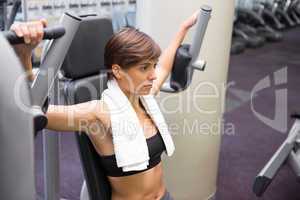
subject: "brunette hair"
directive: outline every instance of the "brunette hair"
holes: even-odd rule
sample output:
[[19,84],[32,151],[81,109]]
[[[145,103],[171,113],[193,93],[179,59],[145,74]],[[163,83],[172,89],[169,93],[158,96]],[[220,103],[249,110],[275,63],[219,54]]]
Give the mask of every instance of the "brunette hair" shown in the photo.
[[161,53],[161,49],[160,48],[151,37],[144,33],[134,28],[124,28],[112,36],[105,46],[104,61],[106,68],[109,72],[108,77],[110,80],[112,77],[111,69],[113,64],[117,64],[123,68],[121,69],[127,69],[143,61],[156,60],[158,59]]

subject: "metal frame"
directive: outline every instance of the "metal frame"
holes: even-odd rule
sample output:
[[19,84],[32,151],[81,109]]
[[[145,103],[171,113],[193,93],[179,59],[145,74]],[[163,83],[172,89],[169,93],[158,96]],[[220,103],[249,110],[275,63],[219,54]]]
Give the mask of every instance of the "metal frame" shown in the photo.
[[258,196],[262,196],[284,163],[287,161],[290,166],[291,166],[293,171],[294,171],[298,178],[300,178],[300,151],[299,147],[300,143],[300,120],[299,118],[295,120],[294,124],[291,129],[287,138],[283,143],[278,149],[269,161],[260,172],[255,179],[253,187],[253,192]]
[[[81,19],[73,16],[69,14],[65,13],[61,19],[61,24],[66,28],[66,32],[65,36],[59,39],[50,42],[45,50],[37,77],[34,81],[31,88],[32,92],[33,105],[35,106],[39,115],[43,115],[41,109],[49,95],[50,92],[53,91],[53,104],[58,104],[59,91],[58,88],[58,79],[57,75],[61,67],[72,41],[76,33],[80,23]],[[45,200],[56,200],[60,199],[60,194],[59,187],[60,189],[59,172],[59,134],[50,134],[46,132],[48,131],[43,131],[43,144],[44,166],[44,184]]]
[[[203,71],[206,65],[206,61],[200,60],[198,60],[198,58],[202,44],[205,34],[209,20],[211,15],[212,9],[210,6],[205,5],[200,8],[200,12],[199,12],[196,26],[195,31],[189,51],[189,52],[192,57],[192,59],[188,67],[189,68],[188,81],[188,85],[191,83],[193,74],[194,73],[194,69],[198,70]],[[161,89],[161,91],[171,93],[179,92],[170,87],[170,84],[167,80],[163,85]]]
[[[1,79],[3,82],[1,90],[4,98],[9,98],[1,101],[4,106],[1,106],[1,112],[7,115],[1,117],[0,126],[1,124],[0,157],[5,162],[0,165],[1,180],[0,199],[36,199],[34,171],[34,139],[33,132],[37,130],[34,124],[37,122],[36,119],[43,118],[42,108],[52,87],[53,82],[66,54],[81,20],[68,14],[64,14],[61,19],[61,25],[65,27],[66,33],[63,37],[52,41],[50,46],[44,59],[39,72],[30,89],[22,73],[21,66],[13,52],[1,35],[0,40],[2,44],[2,55],[1,66],[9,68]],[[57,170],[50,167],[55,165],[56,158],[50,150],[47,155],[52,156],[46,159],[46,176],[48,188],[53,185],[53,180],[48,177],[55,177]],[[22,110],[16,99],[16,85],[19,81],[19,100],[24,106],[28,106],[28,110]],[[46,194],[46,199],[54,200],[49,193],[48,197]],[[53,140],[49,141],[49,145],[53,144]],[[50,192],[58,192],[52,190]],[[18,121],[15,119],[21,119]]]

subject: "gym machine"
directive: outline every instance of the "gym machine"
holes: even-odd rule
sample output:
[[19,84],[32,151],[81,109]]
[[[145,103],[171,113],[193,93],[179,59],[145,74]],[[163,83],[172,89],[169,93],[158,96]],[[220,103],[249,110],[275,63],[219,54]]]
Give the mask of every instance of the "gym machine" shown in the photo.
[[282,166],[287,162],[291,168],[294,172],[297,178],[300,180],[300,123],[300,114],[297,113],[290,116],[295,119],[295,121],[289,133],[287,138],[278,149],[276,152],[256,177],[253,186],[253,191],[258,197],[262,196],[269,186]]
[[[15,0],[11,1],[5,0],[0,0],[0,31],[8,30],[10,26],[11,26],[14,21],[18,11],[20,9],[21,5],[21,0]],[[8,10],[9,5],[11,7],[9,13],[9,8]]]
[[[77,33],[73,40],[70,48],[62,67],[62,72],[63,76],[64,94],[67,104],[71,104],[80,103],[100,98],[102,91],[106,88],[107,76],[107,72],[104,66],[104,60],[98,55],[104,53],[104,46],[113,33],[113,29],[111,21],[107,19],[100,18],[96,16],[88,16],[82,21]],[[166,82],[161,91],[170,92],[178,92],[187,88],[191,81],[194,69],[197,68],[204,70],[205,62],[201,61],[197,61],[197,59],[208,22],[211,11],[211,8],[207,6],[202,6],[198,18],[193,42],[191,46],[186,45],[182,45],[177,51],[171,76],[171,82]],[[111,197],[111,188],[105,172],[99,160],[99,157],[87,135],[77,131],[76,138],[85,178],[85,182],[83,183],[80,198],[82,200],[94,200],[98,199],[109,200]],[[88,90],[92,88],[93,94]],[[52,163],[46,163],[48,166]],[[88,31],[88,35],[86,30],[94,30]],[[51,181],[47,184],[51,185]],[[93,22],[93,27],[90,22]],[[90,52],[96,52],[95,54]]]
[[238,20],[235,24],[236,27],[242,30],[246,33],[251,37],[253,37],[250,35],[259,36],[265,38],[267,41],[274,42],[282,40],[282,34],[277,31],[276,31],[266,23],[262,16],[262,11],[258,9],[260,8],[260,7],[258,3],[251,0],[246,1],[244,0],[243,1],[239,1],[237,11]]
[[284,8],[284,2],[279,0],[268,0],[269,4],[269,8],[274,15],[275,15],[277,19],[287,27],[294,27],[296,25],[295,23],[288,14],[283,10]]
[[[1,111],[0,122],[1,126],[0,155],[4,162],[0,166],[1,180],[0,199],[36,199],[35,190],[34,164],[34,133],[45,127],[47,120],[42,110],[46,104],[48,93],[53,85],[53,81],[64,59],[75,33],[76,33],[80,19],[66,13],[61,18],[61,27],[54,30],[50,30],[48,35],[46,30],[45,38],[59,38],[51,41],[51,44],[48,49],[47,54],[41,65],[40,70],[36,78],[30,87],[27,83],[26,77],[12,49],[2,35],[0,35],[1,45],[1,63],[2,69],[6,72],[1,74],[2,88],[1,86],[2,98],[0,107]],[[3,33],[10,42],[15,44],[22,41],[17,38],[15,34],[9,33]]]
[[[45,50],[41,65],[36,77],[32,84],[28,84],[20,64],[11,49],[1,34],[0,40],[2,44],[1,53],[1,63],[5,72],[1,76],[2,85],[1,89],[2,97],[0,108],[1,112],[0,121],[2,130],[0,134],[0,157],[5,161],[0,168],[2,187],[0,191],[1,199],[36,199],[34,176],[34,133],[45,128],[47,121],[44,112],[46,112],[49,93],[56,84],[57,76],[62,66],[63,75],[68,76],[69,65],[75,55],[91,52],[91,47],[86,44],[99,45],[96,50],[104,49],[105,42],[113,34],[111,21],[107,19],[97,19],[93,16],[76,17],[66,13],[61,20],[62,28],[55,29],[59,34],[54,34],[56,39],[51,41]],[[203,6],[200,11],[192,46],[182,45],[177,51],[171,78],[172,82],[162,88],[167,92],[179,92],[188,87],[191,82],[194,69],[204,70],[205,62],[197,60],[211,11],[211,7]],[[87,186],[87,196],[82,195],[81,199],[110,199],[110,187],[100,162],[94,158],[96,152],[88,138],[82,139],[87,135],[78,133],[77,135]],[[93,72],[87,68],[81,69],[77,72],[69,71],[69,77],[63,81],[67,81],[65,90],[69,98],[68,104],[77,103],[99,97],[87,96],[83,88],[88,84],[94,85],[99,95],[105,87],[106,73],[100,73],[104,66],[97,64],[104,61],[97,56],[102,52],[98,52],[94,54],[90,54],[97,65],[91,65]],[[44,154],[45,164],[45,199],[59,199],[59,185],[58,152],[57,135],[45,135],[44,141],[46,145]],[[102,33],[99,43],[92,37],[87,37],[88,33]],[[15,39],[21,41],[10,33],[5,36],[13,44]],[[81,64],[88,68],[87,63],[91,63],[90,59],[86,60],[82,59],[77,66]],[[94,31],[85,31],[87,26],[99,29]],[[20,87],[15,94],[15,83],[19,83]],[[14,99],[17,93],[22,104]],[[93,26],[99,22],[102,26]],[[80,48],[76,45],[85,43]],[[52,38],[48,35],[46,31],[45,37]],[[72,66],[72,71],[77,68]]]
[[209,21],[212,9],[208,6],[202,6],[199,13],[194,36],[191,44],[184,44],[180,46],[177,50],[170,78],[170,83],[166,82],[163,86],[161,90],[165,92],[172,93],[179,92],[186,89],[191,83],[194,70],[198,70],[203,71],[206,65],[206,62],[202,60],[198,60],[198,56],[200,52],[200,50],[207,26]]
[[273,1],[271,0],[259,0],[258,2],[257,0],[256,8],[255,8],[257,13],[262,17],[267,24],[276,30],[283,30],[286,26],[282,23],[279,20],[276,16],[272,11],[272,8]]
[[300,24],[300,19],[297,12],[296,8],[298,3],[299,3],[298,0],[285,0],[284,4],[283,5],[283,11],[287,13],[294,22],[298,25]]

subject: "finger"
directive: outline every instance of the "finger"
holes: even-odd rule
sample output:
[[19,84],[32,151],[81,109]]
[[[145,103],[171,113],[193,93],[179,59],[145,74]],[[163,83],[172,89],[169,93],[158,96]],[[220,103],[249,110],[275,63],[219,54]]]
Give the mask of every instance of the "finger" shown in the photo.
[[18,37],[23,37],[23,33],[21,29],[20,28],[19,24],[14,23],[11,27],[10,30],[14,31]]
[[43,38],[44,33],[43,28],[43,24],[39,23],[40,24],[36,27],[37,29],[37,42],[39,43]]
[[21,29],[23,34],[24,40],[25,43],[28,44],[31,42],[30,35],[27,25],[23,24],[21,26],[20,24],[20,29]]
[[48,21],[44,18],[39,21],[42,23],[42,24],[44,28],[48,26]]
[[37,24],[33,23],[28,26],[30,40],[32,41],[30,42],[34,44],[37,43]]
[[197,11],[193,14],[193,21],[192,19],[193,26],[197,21],[199,13],[199,10]]
[[200,11],[199,10],[197,11],[193,14],[193,16],[197,21],[198,16]]

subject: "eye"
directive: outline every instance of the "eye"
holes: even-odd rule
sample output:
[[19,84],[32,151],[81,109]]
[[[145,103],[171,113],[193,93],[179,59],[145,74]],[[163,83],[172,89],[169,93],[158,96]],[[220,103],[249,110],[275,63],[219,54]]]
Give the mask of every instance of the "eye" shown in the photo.
[[141,68],[142,71],[146,71],[147,70],[149,66],[147,65],[143,65]]

